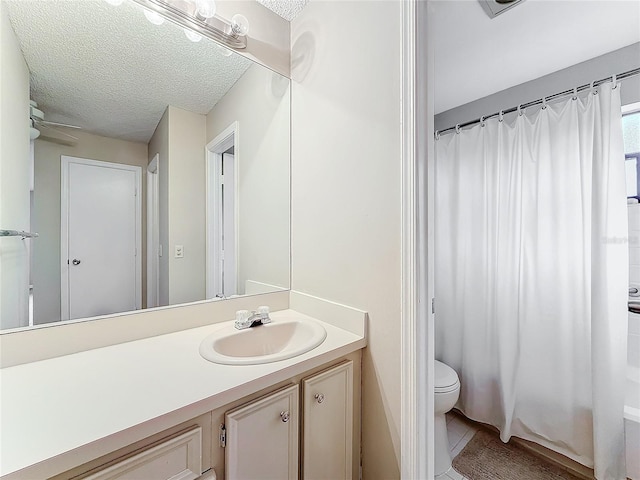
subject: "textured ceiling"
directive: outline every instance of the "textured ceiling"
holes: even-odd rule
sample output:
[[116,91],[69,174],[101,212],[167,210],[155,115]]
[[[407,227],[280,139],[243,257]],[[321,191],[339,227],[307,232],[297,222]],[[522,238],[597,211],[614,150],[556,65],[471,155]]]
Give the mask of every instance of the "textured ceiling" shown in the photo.
[[491,20],[476,0],[432,0],[435,49],[435,109],[438,113],[570,66],[640,41],[640,2],[623,0],[527,0]]
[[240,55],[223,56],[217,44],[204,38],[198,43],[190,42],[180,28],[168,22],[158,27],[147,21],[139,7],[129,1],[115,7],[102,0],[55,0],[43,1],[1,0],[6,3],[11,21],[31,74],[31,96],[45,113],[45,120],[74,124],[90,132],[114,138],[148,142],[168,104],[202,114],[207,114],[252,63]]
[[257,0],[258,2],[274,12],[278,15],[290,22],[302,11],[309,1],[310,0]]

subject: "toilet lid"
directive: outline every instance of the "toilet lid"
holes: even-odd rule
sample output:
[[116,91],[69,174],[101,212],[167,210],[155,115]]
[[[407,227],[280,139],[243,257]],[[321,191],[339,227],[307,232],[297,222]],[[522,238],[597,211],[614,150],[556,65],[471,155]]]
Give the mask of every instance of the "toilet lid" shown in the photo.
[[437,360],[435,362],[435,373],[434,386],[436,391],[450,391],[454,389],[459,385],[459,381],[457,373],[449,366]]

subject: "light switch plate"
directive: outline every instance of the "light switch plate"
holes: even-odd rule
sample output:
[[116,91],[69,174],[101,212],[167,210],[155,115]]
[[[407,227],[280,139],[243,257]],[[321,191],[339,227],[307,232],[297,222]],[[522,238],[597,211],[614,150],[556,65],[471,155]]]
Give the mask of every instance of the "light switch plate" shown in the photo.
[[175,245],[175,258],[183,258],[184,256],[184,250],[183,245]]

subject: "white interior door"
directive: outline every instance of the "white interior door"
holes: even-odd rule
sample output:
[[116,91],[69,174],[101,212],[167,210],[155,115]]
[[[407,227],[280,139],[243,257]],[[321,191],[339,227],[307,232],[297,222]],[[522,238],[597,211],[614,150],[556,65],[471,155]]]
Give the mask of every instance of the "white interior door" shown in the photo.
[[222,253],[223,291],[225,296],[233,295],[237,294],[237,276],[236,255],[235,222],[235,158],[233,154],[227,153],[222,154],[222,183],[221,196],[222,224]]
[[160,253],[159,230],[159,155],[156,154],[147,169],[147,308],[159,306],[159,267]]
[[71,319],[129,311],[141,308],[140,259],[140,203],[138,193],[140,189],[141,168],[131,166],[62,156],[62,227],[61,232],[62,320]]

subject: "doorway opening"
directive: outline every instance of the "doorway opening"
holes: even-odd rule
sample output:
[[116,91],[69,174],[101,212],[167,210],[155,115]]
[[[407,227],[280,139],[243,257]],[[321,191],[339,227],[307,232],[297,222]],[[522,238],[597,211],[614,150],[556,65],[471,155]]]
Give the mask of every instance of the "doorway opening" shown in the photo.
[[239,159],[238,136],[238,122],[234,122],[206,146],[206,176],[207,180],[206,191],[206,298],[224,298],[241,293],[237,282],[238,258],[238,171]]

